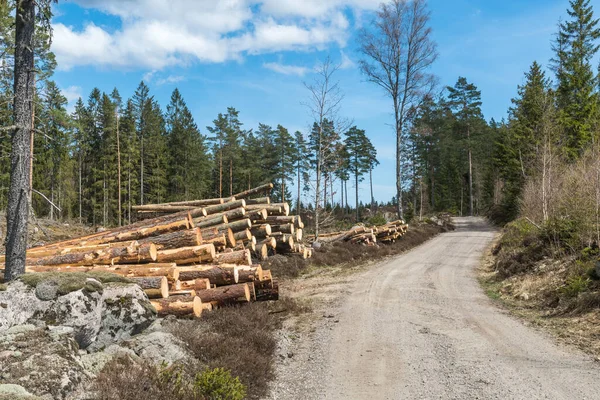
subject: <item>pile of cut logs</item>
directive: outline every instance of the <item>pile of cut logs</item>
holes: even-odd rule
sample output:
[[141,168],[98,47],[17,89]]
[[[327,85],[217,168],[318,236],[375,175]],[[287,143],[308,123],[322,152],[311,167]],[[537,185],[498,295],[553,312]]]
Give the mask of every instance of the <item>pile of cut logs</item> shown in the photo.
[[387,243],[393,243],[407,232],[409,226],[402,220],[397,220],[381,226],[374,227],[356,226],[348,231],[340,232],[325,233],[319,235],[319,239],[326,242],[345,241],[356,244],[374,245],[378,242]]
[[[234,303],[278,299],[278,284],[269,271],[254,263],[253,259],[264,260],[270,255],[282,253],[307,258],[312,255],[312,250],[301,243],[303,225],[299,216],[290,216],[288,203],[270,203],[269,197],[251,198],[251,196],[268,194],[274,185],[266,184],[231,197],[152,205],[137,206],[136,210],[143,215],[148,213],[161,214],[129,225],[78,238],[32,248],[27,251],[27,272],[78,272],[103,271],[125,276],[139,284],[151,300],[159,315],[171,314],[180,316],[189,315],[200,316],[204,310],[210,310],[214,307]],[[0,256],[0,263],[4,263],[4,256]]]

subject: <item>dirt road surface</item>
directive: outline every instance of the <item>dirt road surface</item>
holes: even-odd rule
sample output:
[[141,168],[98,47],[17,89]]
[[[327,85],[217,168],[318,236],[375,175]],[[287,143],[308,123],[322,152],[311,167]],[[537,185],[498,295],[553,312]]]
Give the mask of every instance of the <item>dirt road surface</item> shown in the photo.
[[334,290],[343,293],[332,310],[335,319],[322,324],[312,335],[312,344],[296,344],[297,360],[287,364],[288,374],[296,374],[296,381],[289,380],[288,385],[299,385],[300,391],[289,387],[273,398],[306,398],[339,400],[362,399],[600,399],[600,368],[597,362],[573,349],[559,346],[551,339],[501,310],[486,297],[476,279],[475,268],[480,265],[482,255],[497,233],[480,218],[461,218],[456,220],[457,231],[443,234],[403,255],[369,269]]

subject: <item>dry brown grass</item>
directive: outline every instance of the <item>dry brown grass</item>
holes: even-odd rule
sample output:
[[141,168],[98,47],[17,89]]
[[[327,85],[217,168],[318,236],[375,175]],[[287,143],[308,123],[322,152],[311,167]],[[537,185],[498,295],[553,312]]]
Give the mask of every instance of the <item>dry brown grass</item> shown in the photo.
[[139,364],[127,357],[115,359],[107,364],[97,377],[92,387],[92,391],[96,400],[129,400],[150,399],[173,400],[203,400],[203,397],[194,394],[192,390],[186,390],[174,379],[167,379],[160,367],[145,363]]
[[345,265],[354,265],[369,261],[381,259],[391,255],[399,254],[419,245],[436,235],[449,229],[432,224],[412,225],[405,235],[394,243],[388,244],[379,244],[375,246],[368,246],[352,244],[347,242],[340,242],[326,243],[317,251],[313,251],[313,257],[305,260],[297,257],[288,257],[280,255],[269,258],[263,265],[263,269],[270,269],[274,276],[288,278],[298,277],[301,273],[309,268],[323,268]]

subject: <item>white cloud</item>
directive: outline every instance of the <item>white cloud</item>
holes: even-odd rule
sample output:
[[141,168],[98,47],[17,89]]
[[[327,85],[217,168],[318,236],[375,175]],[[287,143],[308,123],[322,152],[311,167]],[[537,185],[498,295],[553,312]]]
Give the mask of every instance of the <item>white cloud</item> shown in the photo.
[[182,76],[178,76],[170,75],[168,77],[159,79],[156,82],[157,85],[172,84],[180,82],[186,79]]
[[275,72],[286,75],[291,75],[304,76],[309,70],[308,68],[300,66],[288,65],[277,63],[271,62],[273,63],[264,63],[263,66],[264,67]]
[[381,0],[176,0],[74,0],[83,8],[94,9],[120,19],[120,27],[110,29],[90,22],[81,27],[68,26],[60,22],[54,23],[53,49],[57,56],[59,68],[68,69],[81,65],[118,67],[122,68],[143,67],[152,71],[175,65],[186,65],[193,62],[208,62],[217,63],[229,60],[238,60],[249,54],[260,54],[284,51],[301,51],[322,50],[333,44],[344,47],[348,38],[350,25],[346,13],[352,12],[356,14],[376,8]]

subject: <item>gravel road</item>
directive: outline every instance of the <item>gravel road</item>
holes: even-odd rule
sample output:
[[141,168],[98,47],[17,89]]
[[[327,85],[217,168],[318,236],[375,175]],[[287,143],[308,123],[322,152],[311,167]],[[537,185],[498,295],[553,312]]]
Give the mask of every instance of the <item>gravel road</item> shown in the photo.
[[347,285],[345,292],[331,309],[335,319],[324,318],[310,337],[312,344],[305,341],[294,345],[298,354],[278,372],[286,378],[277,384],[280,392],[271,398],[344,400],[360,399],[600,399],[600,366],[590,358],[572,349],[559,346],[551,339],[501,310],[486,297],[476,280],[475,269],[496,234],[481,218],[460,218],[455,220],[457,230],[439,236],[403,255],[356,275]]

